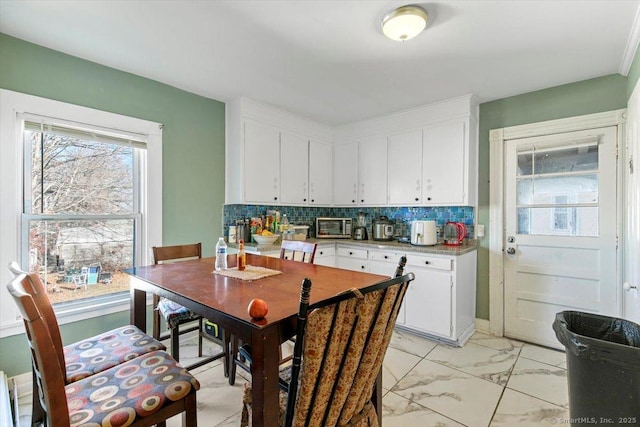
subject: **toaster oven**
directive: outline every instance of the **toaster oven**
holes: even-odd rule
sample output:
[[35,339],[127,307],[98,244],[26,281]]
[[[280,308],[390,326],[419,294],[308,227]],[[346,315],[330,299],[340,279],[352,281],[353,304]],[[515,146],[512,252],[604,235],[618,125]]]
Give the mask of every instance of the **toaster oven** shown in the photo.
[[324,218],[316,218],[316,238],[329,238],[333,239],[340,238],[351,238],[352,228],[352,218],[330,218],[326,217]]

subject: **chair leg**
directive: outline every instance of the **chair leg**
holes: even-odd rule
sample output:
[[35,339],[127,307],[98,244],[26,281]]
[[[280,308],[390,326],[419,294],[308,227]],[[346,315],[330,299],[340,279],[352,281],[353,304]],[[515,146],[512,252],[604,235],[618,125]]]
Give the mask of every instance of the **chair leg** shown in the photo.
[[183,427],[197,427],[197,416],[196,393],[191,393],[185,397],[185,410],[182,415],[182,423]]
[[[159,296],[154,294],[153,297],[152,314],[153,324],[152,335],[154,339],[158,340],[160,336],[160,324],[161,322],[159,310],[158,311],[157,307],[159,300]],[[147,331],[142,331],[145,332]]]
[[203,339],[202,334],[204,333],[203,326],[203,319],[201,316],[198,321],[199,325],[198,330],[198,357],[202,357],[203,349]]
[[171,328],[170,332],[171,350],[171,354],[176,361],[179,361],[179,328],[180,327],[176,326],[172,328]]
[[223,351],[225,355],[223,359],[224,373],[225,377],[229,377],[230,358],[229,353],[229,347],[230,343],[229,338],[229,334],[223,329],[221,333],[222,333],[222,339]]
[[238,339],[231,333],[229,338],[230,344],[228,359],[228,381],[230,385],[234,385],[235,381],[236,373],[236,365],[235,361],[236,355],[238,351]]

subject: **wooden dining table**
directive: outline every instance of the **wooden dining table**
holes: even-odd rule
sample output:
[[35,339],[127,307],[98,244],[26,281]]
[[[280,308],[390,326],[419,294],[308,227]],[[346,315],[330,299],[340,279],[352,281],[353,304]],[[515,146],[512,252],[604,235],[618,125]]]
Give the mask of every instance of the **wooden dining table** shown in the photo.
[[[214,273],[215,258],[205,258],[180,262],[139,267],[126,270],[130,277],[131,307],[131,323],[146,331],[147,311],[147,292],[166,297],[221,326],[228,333],[251,345],[253,362],[251,367],[252,387],[252,423],[253,427],[278,425],[279,404],[278,368],[280,356],[279,345],[294,335],[302,281],[308,277],[312,282],[310,303],[316,302],[353,288],[363,288],[389,278],[384,276],[256,255],[247,254],[247,265],[261,267],[280,273],[255,280],[244,280]],[[250,318],[247,308],[253,298],[263,299],[268,305],[268,312],[265,318],[258,320]],[[381,374],[379,374],[373,398],[381,423]],[[229,269],[233,269],[238,261],[235,255],[229,255],[228,260]]]

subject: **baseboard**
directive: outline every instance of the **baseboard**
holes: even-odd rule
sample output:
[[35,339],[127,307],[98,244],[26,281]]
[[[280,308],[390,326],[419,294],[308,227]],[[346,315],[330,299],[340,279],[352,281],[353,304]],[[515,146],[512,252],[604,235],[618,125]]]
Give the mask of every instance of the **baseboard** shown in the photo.
[[488,320],[475,318],[475,329],[480,332],[491,334],[490,329],[490,321]]

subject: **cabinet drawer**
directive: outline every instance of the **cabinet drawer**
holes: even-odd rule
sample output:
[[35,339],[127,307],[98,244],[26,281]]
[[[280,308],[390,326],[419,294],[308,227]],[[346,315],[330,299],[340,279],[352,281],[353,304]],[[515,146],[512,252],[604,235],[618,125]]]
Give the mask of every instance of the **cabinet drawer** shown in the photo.
[[396,264],[399,262],[401,255],[400,253],[389,252],[369,251],[369,260],[385,262],[390,262],[388,263]]
[[358,249],[352,248],[338,247],[337,252],[338,250],[338,256],[343,257],[349,257],[361,259],[367,259],[367,250],[365,249]]
[[453,269],[453,260],[449,258],[440,258],[425,256],[407,254],[407,266],[424,267],[435,269],[450,271]]
[[320,245],[316,250],[315,258],[322,257],[334,257],[335,255],[335,246],[321,247]]

